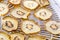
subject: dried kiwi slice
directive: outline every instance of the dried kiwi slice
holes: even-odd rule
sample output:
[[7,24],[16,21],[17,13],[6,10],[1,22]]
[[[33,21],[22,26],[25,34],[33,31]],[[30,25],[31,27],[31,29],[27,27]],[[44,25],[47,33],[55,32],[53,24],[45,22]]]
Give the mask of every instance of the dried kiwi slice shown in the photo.
[[40,4],[40,8],[41,7],[49,5],[49,1],[47,0],[35,0]]
[[28,1],[23,1],[23,3],[24,7],[25,7],[32,10],[38,7],[39,4],[35,1],[30,1],[26,0]]
[[27,16],[31,13],[29,11],[24,9],[21,7],[15,7],[14,10],[13,8],[11,12],[10,12],[12,16],[17,17],[15,18],[20,18],[27,19]]
[[16,30],[18,26],[18,21],[14,18],[7,16],[8,17],[4,17],[2,21],[2,28],[5,30],[9,31]]
[[31,36],[27,39],[30,40],[46,40],[46,37],[35,35],[36,36]]
[[59,34],[60,32],[60,23],[59,23],[55,21],[50,21],[46,23],[46,30],[52,33],[53,34]]
[[0,40],[10,40],[9,36],[5,33],[1,32],[0,33]]
[[40,31],[40,27],[32,21],[26,20],[24,22],[23,20],[21,27],[22,31],[26,34],[30,34],[39,32]]
[[10,3],[15,5],[20,4],[21,0],[9,0]]
[[1,3],[0,4],[0,16],[2,16],[8,13],[9,9],[7,4]]
[[35,13],[34,12],[35,17],[40,18],[38,19],[46,20],[50,18],[51,18],[52,14],[53,13],[49,10],[45,8],[41,8],[40,10]]
[[24,40],[24,35],[18,33],[15,33],[10,35],[11,36],[11,40]]

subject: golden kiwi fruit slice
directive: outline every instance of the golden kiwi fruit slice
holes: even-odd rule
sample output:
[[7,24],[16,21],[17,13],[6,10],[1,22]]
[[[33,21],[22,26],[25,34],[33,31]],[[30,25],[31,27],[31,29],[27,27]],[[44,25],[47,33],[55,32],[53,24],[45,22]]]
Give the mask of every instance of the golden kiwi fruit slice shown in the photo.
[[22,31],[26,34],[30,34],[39,32],[40,31],[40,27],[32,21],[26,20],[24,22],[23,20],[21,27]]
[[24,35],[23,35],[19,33],[15,33],[10,35],[11,36],[11,40],[24,40]]
[[10,40],[9,35],[3,32],[0,32],[0,40]]
[[36,36],[31,36],[27,39],[30,40],[46,40],[46,37],[35,35]]
[[10,12],[12,16],[16,17],[17,18],[27,19],[29,14],[31,13],[29,11],[24,9],[21,7],[15,7],[14,10],[13,8],[11,12]]
[[2,23],[2,29],[6,30],[7,31],[12,31],[17,29],[18,27],[18,21],[16,19],[9,16],[7,16],[3,18]]
[[40,5],[40,7],[42,7],[46,6],[50,4],[48,0],[36,0]]
[[38,19],[46,20],[50,18],[51,18],[52,14],[52,13],[49,9],[45,8],[43,8],[39,9],[35,14],[34,12],[35,17],[40,18]]
[[50,21],[46,23],[46,30],[52,33],[53,34],[59,34],[60,32],[60,23],[55,21]]
[[2,16],[8,13],[9,9],[7,4],[1,3],[0,4],[0,16]]
[[35,1],[33,1],[29,0],[31,1],[26,0],[28,1],[23,1],[23,6],[31,10],[32,10],[37,8],[39,4]]
[[21,0],[9,0],[10,3],[16,5],[21,3]]

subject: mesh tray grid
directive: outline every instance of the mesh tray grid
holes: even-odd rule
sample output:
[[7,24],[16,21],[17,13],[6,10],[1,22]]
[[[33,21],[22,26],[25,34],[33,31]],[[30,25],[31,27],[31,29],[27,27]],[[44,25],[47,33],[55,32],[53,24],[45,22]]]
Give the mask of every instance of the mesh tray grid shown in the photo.
[[[48,32],[44,29],[44,21],[42,21],[38,19],[33,16],[32,13],[33,13],[35,12],[31,12],[31,14],[29,17],[29,20],[33,20],[32,19],[40,25],[41,25],[41,32],[37,34],[44,36],[46,36],[48,40],[52,40],[50,39],[54,38],[57,40],[60,40],[60,34],[56,35],[52,34]],[[54,9],[52,9],[50,5],[46,7],[51,10],[53,13],[53,15],[51,19],[49,20],[59,21],[60,23],[60,19],[58,17],[57,13],[55,13]],[[7,1],[9,0],[4,0],[4,2],[8,4],[10,8],[13,8],[14,6],[10,4],[9,5]],[[0,30],[2,26],[1,22],[3,17],[0,17]],[[28,36],[25,37],[28,38]],[[25,40],[27,40],[26,38]],[[8,13],[8,15],[9,15],[9,14]],[[2,29],[2,31],[3,31],[3,30]],[[10,33],[10,32],[9,31],[9,33]],[[56,37],[55,38],[55,36],[56,36]]]

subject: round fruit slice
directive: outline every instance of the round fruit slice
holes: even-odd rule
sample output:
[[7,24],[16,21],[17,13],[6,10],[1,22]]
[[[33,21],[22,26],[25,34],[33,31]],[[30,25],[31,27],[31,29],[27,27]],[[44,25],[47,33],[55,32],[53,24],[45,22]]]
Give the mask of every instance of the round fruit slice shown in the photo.
[[9,9],[7,4],[1,3],[0,4],[0,16],[2,16],[6,14],[7,12],[8,14]]
[[33,9],[37,8],[39,4],[37,2],[33,1],[23,1],[23,5],[27,8],[32,10]]
[[52,33],[53,34],[59,34],[60,32],[60,23],[59,23],[55,21],[50,21],[46,23],[46,30]]
[[33,22],[31,21],[26,20],[22,22],[22,26],[21,27],[22,31],[26,34],[30,34],[39,32],[40,31],[40,27]]
[[5,30],[9,31],[16,30],[18,26],[18,21],[15,19],[11,17],[7,16],[8,17],[4,17],[2,21],[2,28]]
[[10,40],[9,36],[5,33],[1,32],[0,33],[0,40]]
[[30,40],[46,40],[46,38],[42,36],[36,36],[38,35],[35,36],[31,36],[27,39]]
[[47,20],[48,19],[52,16],[52,12],[50,10],[43,8],[41,9],[34,14],[35,16],[43,20]]
[[17,7],[13,9],[12,8],[11,15],[17,18],[20,18],[27,19],[27,16],[31,13],[29,11],[25,10],[24,9],[20,7]]
[[9,2],[16,5],[16,4],[20,4],[21,0],[9,0]]
[[17,33],[9,35],[11,36],[11,40],[24,40],[24,35]]
[[35,0],[40,4],[40,8],[41,7],[49,5],[49,1],[47,0]]

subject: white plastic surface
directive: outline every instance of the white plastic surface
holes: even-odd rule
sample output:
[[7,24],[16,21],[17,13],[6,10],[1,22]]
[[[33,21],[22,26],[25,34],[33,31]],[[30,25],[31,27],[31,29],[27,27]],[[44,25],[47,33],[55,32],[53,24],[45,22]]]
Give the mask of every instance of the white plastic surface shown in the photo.
[[51,6],[54,10],[56,14],[57,12],[57,14],[60,20],[60,0],[49,0]]

